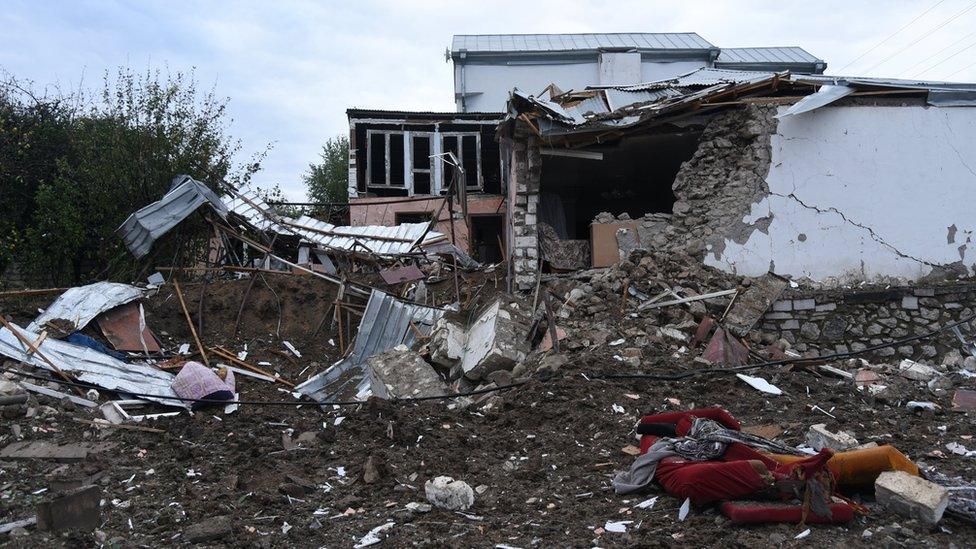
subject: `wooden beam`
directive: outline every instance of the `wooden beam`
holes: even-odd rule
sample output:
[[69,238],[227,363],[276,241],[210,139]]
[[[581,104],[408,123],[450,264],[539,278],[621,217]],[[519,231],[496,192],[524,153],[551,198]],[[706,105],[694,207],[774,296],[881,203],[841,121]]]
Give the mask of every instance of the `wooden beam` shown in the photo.
[[192,321],[181,290],[178,278],[174,277],[173,280],[174,287],[188,326],[189,326],[190,330],[199,352],[205,364],[209,367],[210,364],[204,348],[200,340],[195,327]]
[[[0,323],[9,331],[31,352],[39,357],[49,365],[61,378],[70,383],[74,383],[74,380],[63,371],[47,357],[24,336],[17,331],[5,318],[0,312]],[[78,387],[73,387],[76,393],[82,397],[86,396],[84,392]]]

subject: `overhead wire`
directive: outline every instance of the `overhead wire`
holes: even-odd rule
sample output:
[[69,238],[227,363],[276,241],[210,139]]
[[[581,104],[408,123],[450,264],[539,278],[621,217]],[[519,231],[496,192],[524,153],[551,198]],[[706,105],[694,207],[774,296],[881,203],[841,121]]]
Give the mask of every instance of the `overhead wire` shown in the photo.
[[959,73],[965,71],[965,70],[970,68],[976,66],[976,62],[973,62],[949,74],[945,77],[944,76],[943,80],[946,80]]
[[915,77],[921,76],[923,74],[930,71],[962,53],[976,46],[976,42],[969,45],[937,63],[916,74]]
[[889,40],[903,31],[934,9],[946,1],[944,0],[940,0],[907,23],[907,24],[897,30],[867,50],[862,53],[842,67],[837,71],[839,72],[854,64],[865,56],[884,44]]
[[976,31],[973,31],[931,55],[908,67],[895,76],[899,78],[907,74],[914,69],[928,62],[946,51],[976,34]]
[[973,2],[961,11],[952,16],[921,36],[870,67],[863,72],[867,73],[889,61],[909,48],[917,44],[926,38],[975,8],[976,8],[976,2]]

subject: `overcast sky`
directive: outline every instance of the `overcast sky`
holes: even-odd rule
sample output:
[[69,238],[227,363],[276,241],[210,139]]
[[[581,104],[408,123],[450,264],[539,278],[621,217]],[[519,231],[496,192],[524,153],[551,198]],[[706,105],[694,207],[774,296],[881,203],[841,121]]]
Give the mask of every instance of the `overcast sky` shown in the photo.
[[[976,3],[969,0],[921,1],[750,1],[726,2],[523,0],[512,2],[404,1],[304,2],[279,0],[219,2],[1,0],[0,19],[0,68],[36,83],[76,87],[81,83],[97,86],[104,72],[123,64],[141,72],[148,68],[195,70],[200,83],[230,98],[231,133],[244,141],[243,159],[271,143],[274,147],[255,181],[260,185],[278,183],[292,200],[305,199],[301,175],[328,137],[347,132],[346,107],[431,110],[454,110],[451,66],[443,57],[454,33],[696,32],[718,47],[799,45],[828,62],[827,72],[879,76],[976,81]],[[844,66],[904,26],[909,26],[848,67]]]

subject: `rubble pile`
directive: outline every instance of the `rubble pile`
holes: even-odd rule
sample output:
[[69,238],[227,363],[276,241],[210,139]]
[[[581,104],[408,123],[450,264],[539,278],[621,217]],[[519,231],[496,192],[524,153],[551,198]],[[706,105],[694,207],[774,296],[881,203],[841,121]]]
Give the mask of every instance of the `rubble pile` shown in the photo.
[[[146,283],[88,287],[2,297],[0,400],[0,541],[28,547],[62,544],[151,545],[165,544],[366,546],[380,543],[457,544],[476,546],[710,544],[721,536],[742,545],[805,539],[820,544],[959,545],[976,543],[976,490],[971,489],[976,455],[976,357],[971,322],[953,312],[925,325],[939,336],[910,331],[915,348],[940,337],[935,356],[900,356],[890,332],[881,338],[896,354],[870,353],[800,345],[768,327],[770,313],[812,288],[774,275],[739,277],[700,264],[688,250],[640,245],[609,267],[541,274],[533,291],[509,294],[498,266],[462,268],[436,254],[367,259],[336,252],[337,279],[320,271],[233,266],[211,276],[181,272]],[[739,494],[691,465],[728,466]],[[650,231],[665,217],[652,214],[639,222]],[[637,488],[620,490],[624,471]]]

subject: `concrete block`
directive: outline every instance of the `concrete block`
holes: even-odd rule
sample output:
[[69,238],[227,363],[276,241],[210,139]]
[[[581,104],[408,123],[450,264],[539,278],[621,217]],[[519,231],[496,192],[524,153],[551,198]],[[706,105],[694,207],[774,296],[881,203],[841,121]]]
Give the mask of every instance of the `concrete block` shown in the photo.
[[96,485],[87,485],[70,491],[38,504],[36,508],[38,530],[58,532],[70,530],[90,531],[99,526],[101,519],[100,501],[102,496],[102,489]]
[[435,370],[416,352],[401,347],[370,357],[367,362],[367,369],[373,394],[381,398],[388,399],[410,397],[421,397],[445,395],[450,392]]
[[814,299],[802,299],[798,300],[793,300],[792,303],[793,309],[798,311],[801,310],[810,310],[815,309],[816,303]]
[[465,328],[457,322],[442,317],[435,326],[428,346],[431,352],[431,361],[448,369],[454,366],[462,359],[467,335]]
[[526,351],[524,343],[528,328],[521,318],[515,317],[509,310],[502,308],[500,302],[496,301],[482,313],[469,329],[461,365],[462,370],[468,379],[479,380],[492,371],[503,369],[510,370],[525,357]]
[[948,504],[948,491],[942,486],[902,471],[890,471],[881,473],[875,483],[875,494],[878,502],[891,511],[903,516],[915,519],[929,525],[933,525],[939,522]]
[[454,511],[462,511],[471,507],[474,502],[474,491],[467,483],[445,476],[439,476],[425,483],[425,494],[429,502],[435,506]]
[[917,381],[928,381],[939,375],[939,371],[932,367],[924,364],[919,363],[909,359],[903,359],[899,365],[899,371],[900,375],[906,378]]
[[906,296],[902,298],[902,303],[901,305],[903,309],[907,309],[914,310],[919,308],[918,297],[912,296]]
[[833,433],[826,429],[826,424],[815,424],[810,427],[806,436],[806,441],[809,446],[817,451],[828,448],[841,451],[851,449],[859,445],[858,441],[849,433],[842,431],[837,433]]

